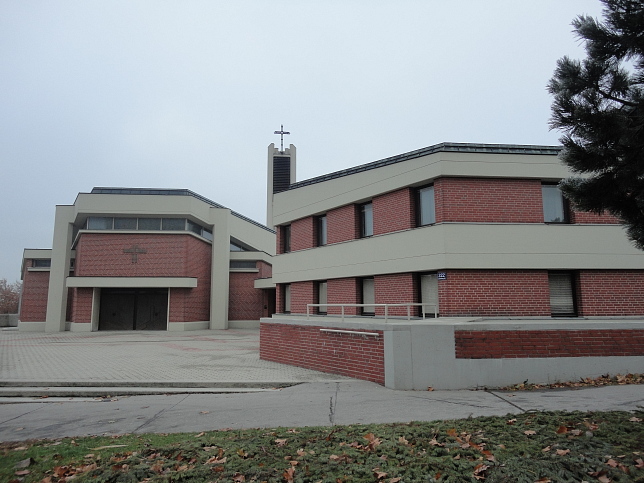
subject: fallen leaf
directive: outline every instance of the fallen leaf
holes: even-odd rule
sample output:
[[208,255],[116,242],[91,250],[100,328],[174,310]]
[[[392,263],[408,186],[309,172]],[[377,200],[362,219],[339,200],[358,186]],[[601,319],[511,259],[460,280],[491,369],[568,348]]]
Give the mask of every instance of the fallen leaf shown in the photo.
[[287,441],[287,439],[276,439],[275,442],[276,443],[278,447],[282,447],[282,446],[286,445]]
[[399,437],[399,442],[405,445],[409,446],[409,443],[404,436],[400,436],[402,437]]
[[205,433],[204,432],[200,432],[200,433],[194,436],[197,438],[198,438],[202,436],[204,436]]
[[427,391],[434,391],[434,388],[430,386],[428,386]]
[[636,465],[634,466],[639,469],[644,469],[644,460],[640,458],[640,459],[635,460]]
[[288,483],[293,483],[294,479],[295,469],[292,467],[286,470],[282,475],[286,481]]
[[642,420],[641,418],[633,417],[628,420],[631,422],[641,422]]
[[248,452],[247,454],[243,449],[239,449],[238,448],[237,453],[240,457],[245,458],[248,456]]
[[238,473],[233,476],[233,481],[238,482],[245,482],[245,476],[241,474]]
[[31,473],[30,470],[20,470],[13,473],[17,476],[25,476]]
[[535,483],[552,483],[552,480],[549,479],[545,477],[544,477],[540,479],[535,481]]
[[200,414],[208,414],[211,412],[209,411],[200,411]]
[[543,447],[542,452],[548,452],[552,449],[550,448],[552,447],[548,446],[544,448]]
[[611,483],[612,480],[606,476],[604,475],[598,477],[598,481],[601,483]]
[[21,447],[17,447],[12,450],[16,451],[20,451],[30,449],[26,446],[19,446]]
[[619,463],[611,458],[605,463],[608,465],[614,468],[617,467]]
[[560,425],[556,432],[558,434],[563,434],[568,432],[568,428],[567,427],[562,425],[561,427]]
[[557,449],[556,452],[557,455],[562,456],[566,455],[570,453],[570,449],[563,450],[561,449]]
[[387,475],[387,473],[385,472],[380,471],[380,468],[374,468],[372,471],[378,480],[381,479],[385,478]]
[[531,435],[535,435],[537,434],[536,431],[532,430],[527,430],[523,432],[525,433],[524,434],[529,436]]
[[219,458],[216,456],[211,458],[206,461],[207,464],[222,464],[226,463],[227,459],[227,457]]
[[513,425],[516,421],[517,423],[517,419],[510,419],[505,422],[509,425]]
[[403,479],[400,477],[394,477],[396,478],[391,478],[389,481],[389,483],[397,483],[401,481]]

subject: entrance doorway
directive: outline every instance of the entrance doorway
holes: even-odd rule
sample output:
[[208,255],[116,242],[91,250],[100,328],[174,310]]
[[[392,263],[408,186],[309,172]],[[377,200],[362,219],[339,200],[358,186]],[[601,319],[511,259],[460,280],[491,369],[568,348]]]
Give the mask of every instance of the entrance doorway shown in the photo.
[[99,330],[167,330],[168,300],[168,289],[101,289],[101,297],[99,319]]
[[420,279],[420,287],[421,303],[433,304],[427,306],[423,306],[421,310],[421,317],[424,311],[424,316],[434,318],[436,313],[439,313],[438,300],[438,280],[436,272],[429,274],[421,274]]

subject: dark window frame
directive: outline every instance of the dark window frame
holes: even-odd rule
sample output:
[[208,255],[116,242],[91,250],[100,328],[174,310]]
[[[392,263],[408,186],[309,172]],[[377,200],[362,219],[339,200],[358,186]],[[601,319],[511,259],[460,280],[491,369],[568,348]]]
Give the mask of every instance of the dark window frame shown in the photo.
[[[358,205],[359,234],[360,238],[368,238],[373,236],[373,229],[374,225],[373,220],[373,202],[369,201]],[[370,211],[371,217],[371,224],[370,222],[371,233],[367,233],[366,213],[365,209],[368,205],[372,208],[368,211]]]
[[[435,194],[434,183],[418,187],[415,191],[416,225],[418,227],[426,226],[430,226],[436,224],[436,207]],[[428,188],[432,188],[432,193],[434,196],[432,205],[434,209],[433,217],[433,221],[428,223],[422,223],[422,213],[421,192]]]
[[[320,299],[320,287],[322,284],[326,284],[327,296],[326,304],[327,303],[328,304],[328,281],[326,280],[321,280],[316,282],[316,301],[317,305],[322,303]],[[322,315],[327,315],[328,311],[328,305],[324,311],[321,307],[317,307],[317,314]]]
[[571,209],[569,200],[566,197],[558,188],[558,183],[546,182],[541,182],[542,194],[542,209],[545,209],[545,200],[543,194],[544,193],[543,189],[545,186],[552,187],[557,187],[561,197],[562,205],[562,212],[563,220],[559,221],[550,221],[545,219],[545,211],[544,214],[544,223],[549,224],[571,224]]
[[328,222],[326,214],[315,217],[315,222],[316,246],[320,247],[322,246],[326,246],[328,241],[328,227],[327,222]]
[[[290,298],[292,297],[291,290],[291,285],[290,283],[288,284],[282,284],[282,295],[281,293],[283,313],[286,314],[290,314],[291,312],[292,299]],[[287,289],[288,287],[289,297],[289,305],[288,310],[286,309]]]
[[[360,303],[365,305],[364,294],[364,281],[369,280],[373,280],[373,303],[375,304],[376,297],[375,290],[375,277],[363,277],[359,279],[360,289]],[[365,307],[361,307],[360,313],[364,316],[375,316],[376,309],[374,305],[374,311],[367,311]]]
[[579,317],[578,302],[578,295],[577,274],[575,271],[557,270],[548,270],[549,284],[549,297],[550,295],[550,275],[554,275],[558,274],[563,275],[568,275],[570,278],[570,286],[572,294],[573,313],[559,313],[553,312],[551,306],[551,317],[558,317],[556,318],[564,317],[568,318],[575,317]]
[[291,252],[291,225],[290,224],[286,225],[282,225],[280,228],[281,242],[281,253],[287,253]]

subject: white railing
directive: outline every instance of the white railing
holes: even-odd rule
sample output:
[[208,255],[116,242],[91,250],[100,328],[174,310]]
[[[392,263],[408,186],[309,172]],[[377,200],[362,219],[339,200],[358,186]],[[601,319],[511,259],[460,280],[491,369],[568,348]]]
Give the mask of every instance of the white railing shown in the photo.
[[425,319],[426,312],[424,307],[431,306],[434,308],[434,317],[438,318],[437,304],[433,303],[389,303],[385,304],[307,304],[307,313],[306,311],[307,321],[310,317],[310,307],[341,307],[341,312],[342,322],[345,318],[345,307],[384,307],[384,318],[387,323],[389,316],[388,312],[389,307],[407,307],[407,320],[411,320],[411,307],[422,307],[422,318]]

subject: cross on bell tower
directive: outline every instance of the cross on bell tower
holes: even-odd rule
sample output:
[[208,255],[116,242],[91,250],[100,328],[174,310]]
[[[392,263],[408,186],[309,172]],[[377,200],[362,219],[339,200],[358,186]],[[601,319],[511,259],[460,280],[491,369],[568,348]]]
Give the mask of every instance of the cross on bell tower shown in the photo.
[[283,142],[283,134],[290,135],[290,132],[287,132],[283,130],[283,125],[281,125],[281,129],[279,131],[275,131],[274,134],[279,134],[280,136],[280,151],[282,152],[284,151]]

